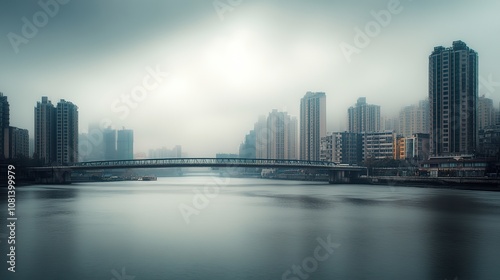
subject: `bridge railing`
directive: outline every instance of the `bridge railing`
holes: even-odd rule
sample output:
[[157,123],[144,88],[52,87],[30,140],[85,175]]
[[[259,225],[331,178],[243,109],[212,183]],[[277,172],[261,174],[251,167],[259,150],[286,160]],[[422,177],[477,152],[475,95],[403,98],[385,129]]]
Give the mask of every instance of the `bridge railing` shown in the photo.
[[320,161],[292,160],[286,159],[259,159],[237,158],[165,158],[161,159],[147,159],[125,160],[96,161],[75,163],[74,166],[83,167],[96,167],[103,166],[101,167],[118,166],[144,166],[167,165],[194,165],[192,166],[201,165],[232,165],[236,166],[239,165],[250,166],[254,165],[259,166],[299,166],[324,167],[334,167],[338,165],[332,162]]

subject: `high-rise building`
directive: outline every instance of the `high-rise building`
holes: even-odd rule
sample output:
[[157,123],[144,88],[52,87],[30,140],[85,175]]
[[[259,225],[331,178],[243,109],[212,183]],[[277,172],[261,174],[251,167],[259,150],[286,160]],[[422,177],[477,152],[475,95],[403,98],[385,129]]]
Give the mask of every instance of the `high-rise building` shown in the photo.
[[348,128],[349,132],[354,132],[358,133],[365,132],[375,132],[380,131],[381,127],[380,122],[380,106],[376,105],[366,104],[366,97],[359,97],[355,106],[348,108]]
[[242,158],[256,158],[255,136],[255,131],[251,130],[245,137],[244,142],[240,145],[239,152],[239,157]]
[[9,132],[10,118],[10,113],[9,104],[6,96],[5,96],[0,91],[0,160],[8,158],[9,146],[8,136]]
[[286,112],[281,112],[274,110],[269,113],[267,120],[267,158],[276,159],[297,159],[297,137],[296,130],[297,122],[295,118],[290,117]]
[[78,107],[72,103],[65,100],[61,99],[56,108],[56,159],[59,164],[69,164],[78,162],[78,145],[79,141],[78,124]]
[[117,140],[117,135],[116,130],[112,129],[109,127],[103,130],[103,144],[104,156],[104,160],[116,160],[117,158],[117,146],[116,148]]
[[390,130],[395,132],[399,134],[401,131],[400,126],[400,122],[399,115],[397,116],[391,116],[393,117],[385,116],[381,116],[380,127],[380,131],[385,131]]
[[482,129],[495,125],[496,121],[495,119],[496,117],[495,113],[496,113],[493,103],[492,99],[481,96],[478,100],[478,121],[477,125],[479,130]]
[[30,148],[29,137],[29,133],[27,129],[23,129],[15,127],[9,127],[9,139],[10,145],[9,158],[13,159],[16,158],[29,158],[30,156],[29,152]]
[[262,159],[267,158],[267,139],[268,135],[267,124],[267,120],[265,116],[259,116],[259,118],[257,122],[256,122],[254,126],[255,136],[255,150],[256,158]]
[[117,158],[120,160],[128,160],[133,159],[133,130],[127,129],[123,128],[125,129],[119,130],[118,129],[117,136]]
[[418,103],[418,105],[413,105],[402,108],[399,114],[399,132],[405,137],[409,137],[417,133],[429,133],[430,128],[429,125],[429,103],[426,99]]
[[320,154],[321,138],[326,136],[326,96],[324,92],[307,92],[301,100],[300,107],[300,159],[303,160],[320,161]]
[[48,97],[44,96],[41,102],[37,102],[37,105],[34,109],[34,117],[35,121],[34,130],[35,134],[34,143],[34,158],[41,160],[45,164],[49,164],[56,161],[56,110],[52,103],[48,99]]
[[430,112],[430,137],[431,155],[436,156],[444,156],[474,154],[477,148],[478,136],[477,116],[478,98],[478,54],[461,41],[454,41],[452,47],[446,48],[441,46],[435,47],[429,58],[429,90]]

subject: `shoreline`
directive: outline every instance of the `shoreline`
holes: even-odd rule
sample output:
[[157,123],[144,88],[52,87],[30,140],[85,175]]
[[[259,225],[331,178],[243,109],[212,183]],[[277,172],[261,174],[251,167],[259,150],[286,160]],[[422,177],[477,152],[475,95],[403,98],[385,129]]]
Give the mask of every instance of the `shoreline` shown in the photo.
[[[397,186],[402,186],[426,188],[458,189],[469,190],[492,191],[500,191],[500,178],[476,177],[413,177],[391,176],[378,176],[374,177],[363,177],[355,179],[352,183],[338,183],[339,184],[351,184],[374,185]],[[329,181],[324,178],[303,178],[279,176],[274,178],[270,177],[243,176],[231,176],[229,177],[242,178],[256,178],[278,180],[306,181],[327,182]],[[101,182],[106,182],[108,181],[100,180],[80,180],[69,183],[71,184]],[[17,186],[24,186],[37,185],[36,183],[27,181],[21,181],[17,182]],[[182,177],[188,177],[186,176],[161,176],[157,178]],[[123,180],[109,181],[108,182],[125,181],[130,181],[124,179]],[[331,185],[336,185],[337,183],[331,183]]]

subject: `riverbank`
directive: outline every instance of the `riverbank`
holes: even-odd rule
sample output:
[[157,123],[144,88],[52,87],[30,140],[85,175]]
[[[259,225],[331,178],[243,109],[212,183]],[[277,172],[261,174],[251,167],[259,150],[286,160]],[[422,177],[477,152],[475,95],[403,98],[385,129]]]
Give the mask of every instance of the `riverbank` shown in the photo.
[[362,184],[381,185],[408,186],[423,187],[446,188],[450,188],[474,190],[496,191],[500,191],[500,178],[476,177],[413,177],[391,176],[378,176],[376,177],[365,177],[357,179],[356,183]]

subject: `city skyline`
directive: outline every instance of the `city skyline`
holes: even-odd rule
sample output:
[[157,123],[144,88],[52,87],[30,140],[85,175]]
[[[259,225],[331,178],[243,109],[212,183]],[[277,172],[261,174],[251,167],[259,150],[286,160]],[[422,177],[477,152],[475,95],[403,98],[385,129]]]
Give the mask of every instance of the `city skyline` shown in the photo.
[[[59,5],[57,13],[25,43],[19,44],[17,54],[7,34],[22,34],[23,17],[32,22],[34,13],[44,10],[38,3],[2,3],[1,47],[0,89],[10,100],[12,126],[28,129],[32,138],[34,134],[32,106],[43,96],[50,96],[53,100],[66,99],[78,104],[80,111],[80,131],[85,132],[91,122],[109,119],[114,128],[134,128],[136,151],[145,153],[152,148],[179,145],[191,156],[209,156],[219,152],[236,153],[244,136],[255,121],[255,117],[276,109],[298,116],[300,99],[306,91],[321,91],[327,94],[327,131],[347,130],[346,109],[362,96],[381,107],[381,115],[395,115],[402,106],[416,103],[427,96],[427,71],[428,55],[435,46],[448,45],[453,41],[462,40],[481,55],[479,69],[480,95],[484,95],[498,104],[500,75],[495,47],[497,38],[483,34],[495,31],[494,12],[499,4],[493,1],[472,5],[464,1],[454,2],[452,14],[444,14],[450,7],[444,4],[401,1],[387,24],[382,24],[378,33],[370,37],[367,46],[356,46],[357,30],[363,30],[388,8],[389,1],[374,1],[364,4],[319,1],[310,3],[244,1],[221,15],[209,1],[205,4],[177,3],[127,2],[99,4],[90,0],[84,3],[74,2]],[[350,55],[348,60],[340,47],[343,42],[360,50]],[[485,20],[470,22],[463,19],[471,13]],[[455,27],[453,32],[434,28],[448,24]],[[95,12],[89,19],[78,11]],[[197,145],[197,139],[204,139],[205,145]],[[127,21],[123,13],[138,21]],[[92,32],[100,25],[105,26],[98,32]],[[423,19],[416,24],[417,16]]]

